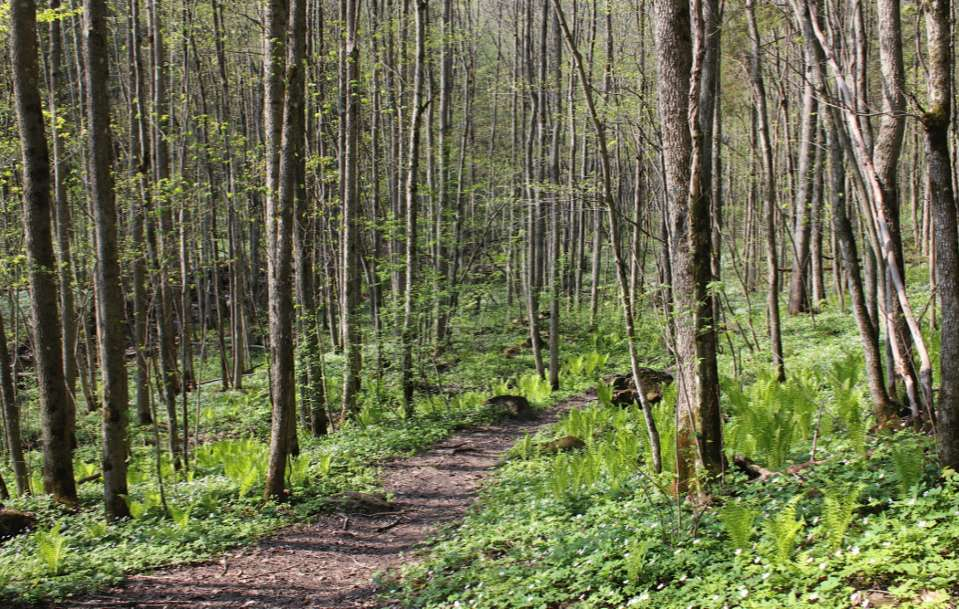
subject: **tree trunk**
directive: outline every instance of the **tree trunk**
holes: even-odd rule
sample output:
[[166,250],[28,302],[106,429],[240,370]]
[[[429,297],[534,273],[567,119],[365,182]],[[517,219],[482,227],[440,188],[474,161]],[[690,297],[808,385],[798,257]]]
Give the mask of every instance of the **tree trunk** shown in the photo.
[[424,109],[422,100],[424,81],[426,12],[428,4],[427,0],[416,0],[415,7],[416,14],[415,19],[416,41],[414,77],[410,115],[410,125],[405,197],[405,278],[403,316],[401,332],[403,354],[401,368],[404,413],[408,419],[414,415],[412,370],[413,360],[412,356],[414,323],[414,314],[417,244],[418,180],[422,114]]
[[925,145],[932,212],[934,216],[937,282],[939,287],[938,295],[941,306],[941,321],[940,382],[938,416],[939,450],[942,466],[959,470],[959,368],[955,365],[959,357],[959,240],[956,223],[956,204],[952,183],[952,167],[948,144],[948,138],[951,110],[952,41],[949,0],[935,0],[928,7],[925,15],[928,50],[928,103],[922,121],[925,132]]
[[747,4],[749,31],[752,43],[750,73],[758,125],[758,132],[763,170],[762,177],[764,181],[763,198],[765,225],[765,237],[767,265],[767,324],[772,360],[779,381],[783,382],[786,378],[781,329],[779,300],[780,292],[780,278],[778,256],[776,213],[778,206],[776,199],[777,190],[771,143],[764,82],[762,74],[760,50],[761,46],[756,20],[753,0],[747,0]]
[[304,98],[303,53],[305,38],[305,0],[292,0],[292,7],[284,0],[272,0],[267,4],[264,74],[264,118],[267,192],[266,211],[270,353],[270,385],[272,409],[272,420],[269,459],[264,493],[267,498],[284,499],[286,467],[292,445],[290,427],[295,419],[294,364],[292,326],[292,256],[293,214],[297,153],[302,153],[302,114]]
[[39,86],[36,6],[34,0],[15,0],[10,3],[10,44],[16,108],[23,164],[24,229],[28,262],[35,357],[40,404],[44,464],[43,468],[44,488],[56,501],[67,504],[76,504],[77,496],[73,470],[69,398],[63,375],[63,358],[51,221],[50,165]]
[[340,0],[345,32],[342,40],[341,57],[345,77],[343,85],[344,115],[342,158],[343,156],[343,202],[341,242],[341,337],[344,353],[342,404],[342,416],[349,417],[356,413],[360,382],[361,358],[359,324],[360,277],[359,273],[360,223],[360,209],[358,177],[359,143],[358,139],[360,94],[356,89],[359,78],[359,46],[357,42],[358,0]]
[[93,200],[97,261],[95,277],[98,336],[103,385],[103,446],[102,467],[106,513],[110,521],[130,517],[126,501],[127,489],[127,460],[129,451],[127,435],[128,383],[125,359],[124,298],[121,282],[112,160],[113,150],[110,126],[109,71],[106,22],[107,14],[106,0],[84,0],[86,28],[85,46],[87,75],[90,176],[90,193]]
[[12,372],[7,343],[7,339],[2,312],[0,312],[0,400],[2,400],[3,416],[5,423],[6,438],[18,494],[25,495],[31,492],[28,466],[25,459],[21,436],[20,410],[16,401]]

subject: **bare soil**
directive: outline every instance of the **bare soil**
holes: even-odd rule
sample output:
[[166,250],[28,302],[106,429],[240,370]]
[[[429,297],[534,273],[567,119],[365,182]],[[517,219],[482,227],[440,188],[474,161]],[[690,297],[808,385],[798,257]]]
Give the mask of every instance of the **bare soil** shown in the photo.
[[562,412],[585,403],[586,397],[576,397],[559,404],[532,421],[508,421],[462,431],[415,457],[391,460],[383,464],[383,488],[395,496],[395,512],[373,515],[335,513],[319,515],[314,521],[290,527],[256,544],[230,552],[214,562],[171,568],[129,577],[122,585],[98,595],[72,601],[58,606],[64,609],[129,607],[164,608],[351,609],[394,608],[400,605],[383,598],[373,576],[414,560],[439,528],[459,522],[475,499],[484,480],[492,473],[503,455],[519,437],[555,421]]

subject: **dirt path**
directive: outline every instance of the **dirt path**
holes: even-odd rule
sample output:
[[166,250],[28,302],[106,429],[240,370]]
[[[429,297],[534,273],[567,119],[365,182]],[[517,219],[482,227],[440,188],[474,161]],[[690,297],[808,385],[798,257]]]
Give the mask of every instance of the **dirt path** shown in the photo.
[[158,571],[129,577],[124,584],[103,594],[71,602],[62,608],[146,607],[160,609],[204,608],[225,609],[245,608],[366,609],[384,606],[372,579],[375,573],[408,562],[413,554],[440,527],[460,519],[474,500],[483,481],[492,473],[500,457],[519,437],[555,421],[562,412],[585,403],[588,399],[577,396],[558,405],[533,422],[510,421],[460,432],[416,457],[387,461],[383,467],[384,488],[395,495],[398,510],[392,514],[372,516],[332,514],[322,515],[312,523],[293,526],[252,546],[229,552],[217,562]]

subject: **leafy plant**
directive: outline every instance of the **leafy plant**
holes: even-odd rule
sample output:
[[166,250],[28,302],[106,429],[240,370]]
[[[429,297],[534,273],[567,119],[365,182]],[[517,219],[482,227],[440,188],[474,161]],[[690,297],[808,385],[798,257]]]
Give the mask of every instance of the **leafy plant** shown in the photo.
[[526,434],[512,446],[509,452],[510,456],[525,460],[530,458],[533,454],[535,450],[535,446],[531,434]]
[[191,514],[193,507],[189,506],[181,507],[171,503],[169,506],[170,515],[176,527],[180,529],[186,529],[189,525],[191,517]]
[[519,393],[528,399],[531,403],[538,404],[544,404],[548,401],[552,393],[552,389],[548,380],[539,377],[536,373],[521,375],[517,381],[517,389]]
[[777,514],[766,519],[765,524],[766,539],[771,551],[771,559],[782,565],[788,564],[791,560],[791,556],[796,546],[801,531],[803,527],[803,521],[797,517],[797,505],[802,496],[796,496]]
[[62,521],[58,521],[52,528],[45,530],[39,530],[35,533],[35,537],[37,548],[37,554],[51,575],[59,575],[61,574],[68,550],[67,540],[62,531]]
[[742,502],[729,501],[719,511],[719,518],[732,544],[735,549],[744,550],[748,549],[754,532],[754,524],[759,512]]
[[892,446],[891,458],[895,473],[900,499],[904,499],[909,496],[914,494],[921,481],[924,467],[924,455],[920,446],[912,439],[901,439]]
[[853,518],[855,511],[859,505],[859,497],[862,491],[862,487],[842,484],[837,484],[825,489],[821,518],[822,522],[821,527],[825,532],[825,539],[829,548],[834,549],[840,547]]
[[307,482],[309,471],[310,462],[308,457],[302,455],[291,459],[287,463],[287,467],[286,471],[288,480],[291,487],[301,487]]
[[627,551],[624,556],[624,562],[626,569],[627,579],[630,581],[638,581],[644,569],[647,565],[646,560],[649,551],[656,543],[649,539],[637,540],[632,541],[629,545]]
[[317,459],[317,470],[321,477],[325,477],[329,475],[333,464],[333,455],[329,453],[324,453]]

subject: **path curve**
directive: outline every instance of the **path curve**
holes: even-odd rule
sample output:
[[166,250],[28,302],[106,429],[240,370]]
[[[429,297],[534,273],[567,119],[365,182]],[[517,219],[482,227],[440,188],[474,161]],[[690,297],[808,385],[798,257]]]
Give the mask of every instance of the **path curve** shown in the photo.
[[475,499],[482,483],[494,470],[498,461],[518,438],[556,421],[564,411],[587,403],[586,395],[563,401],[532,422],[506,421],[459,432],[415,457],[389,460],[382,465],[384,490],[395,495],[398,513],[372,516],[324,514],[309,523],[292,526],[253,545],[227,552],[219,561],[161,570],[128,577],[122,585],[100,594],[58,605],[62,609],[138,607],[156,609],[291,609],[371,609],[384,606],[373,579],[374,574],[407,562],[440,527],[461,519]]

